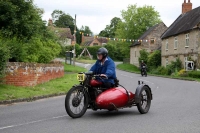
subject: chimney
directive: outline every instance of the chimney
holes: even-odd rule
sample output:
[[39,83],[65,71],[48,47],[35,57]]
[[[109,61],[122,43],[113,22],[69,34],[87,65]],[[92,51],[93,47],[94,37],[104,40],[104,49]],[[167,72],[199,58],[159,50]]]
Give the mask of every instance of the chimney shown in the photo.
[[184,3],[182,5],[182,14],[183,14],[191,10],[192,10],[192,2],[191,4],[190,0],[188,0],[188,3],[186,3],[186,0],[184,0]]
[[53,22],[52,19],[49,19],[48,24],[48,26],[53,26]]

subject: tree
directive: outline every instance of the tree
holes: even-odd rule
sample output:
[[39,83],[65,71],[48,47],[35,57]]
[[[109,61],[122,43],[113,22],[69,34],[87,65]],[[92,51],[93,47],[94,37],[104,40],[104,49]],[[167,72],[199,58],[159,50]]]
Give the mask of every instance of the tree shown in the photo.
[[47,28],[44,21],[42,21],[41,16],[44,12],[44,10],[35,6],[32,0],[1,0],[0,3],[0,44],[2,47],[0,50],[3,54],[0,54],[0,58],[2,58],[2,62],[0,65],[0,70],[5,67],[5,62],[9,61],[18,62],[41,62],[45,63],[49,62],[57,56],[60,52],[60,46],[57,42],[57,38]]
[[17,36],[17,38],[21,38],[22,39],[26,38],[29,39],[36,34],[41,32],[40,28],[44,27],[44,23],[41,18],[42,13],[44,12],[43,10],[38,8],[34,5],[32,0],[9,0],[3,1],[1,0],[0,3],[0,29],[2,36],[6,37],[10,37]]
[[115,17],[110,21],[110,25],[106,25],[106,28],[99,33],[99,36],[107,37],[114,38],[115,37],[115,33],[117,29],[118,25],[121,21],[121,19],[117,17]]
[[127,10],[122,10],[121,13],[122,18],[122,22],[119,23],[116,33],[117,37],[121,38],[132,39],[136,39],[150,27],[151,27],[160,22],[161,22],[159,13],[156,11],[155,11],[154,7],[145,5],[146,6],[141,7],[137,7],[136,3],[135,5],[129,5]]
[[113,37],[111,38],[115,37],[115,33],[118,27],[118,25],[121,21],[121,19],[117,17],[115,17],[111,20],[110,29],[110,37]]
[[90,28],[88,27],[90,26],[83,26],[80,28],[80,32],[83,32],[85,36],[86,35],[89,34],[87,35],[92,35],[93,34]]
[[67,14],[64,12],[60,10],[54,10],[51,15],[52,17],[53,22],[56,27],[65,28],[70,28],[72,34],[74,34],[74,19],[68,14]]
[[110,26],[108,25],[106,25],[106,28],[99,33],[99,36],[106,37],[110,37]]

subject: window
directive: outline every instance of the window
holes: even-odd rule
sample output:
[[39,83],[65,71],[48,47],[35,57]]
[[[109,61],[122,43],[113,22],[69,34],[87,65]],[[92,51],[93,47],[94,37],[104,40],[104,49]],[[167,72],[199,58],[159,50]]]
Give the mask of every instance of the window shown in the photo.
[[99,44],[97,43],[93,43],[93,46],[97,46]]
[[150,44],[154,44],[155,42],[154,38],[151,38],[150,43]]
[[168,50],[168,38],[166,41],[166,48],[164,49]]
[[174,39],[174,49],[177,49],[178,47],[178,40],[176,36]]
[[186,34],[185,36],[186,42],[185,47],[189,47],[189,34]]
[[165,63],[167,67],[168,64],[168,59],[167,57]]

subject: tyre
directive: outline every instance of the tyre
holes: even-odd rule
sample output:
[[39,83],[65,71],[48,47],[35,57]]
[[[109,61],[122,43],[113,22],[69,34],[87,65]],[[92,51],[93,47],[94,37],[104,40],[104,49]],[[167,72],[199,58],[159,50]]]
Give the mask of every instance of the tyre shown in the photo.
[[148,112],[150,108],[151,102],[151,94],[150,89],[146,86],[144,86],[141,90],[139,94],[140,100],[138,104],[137,102],[137,107],[139,112],[142,114],[144,114]]
[[68,115],[73,118],[78,118],[84,115],[88,107],[88,96],[86,92],[84,95],[83,91],[83,87],[81,86],[78,86],[71,88],[68,92],[65,99],[65,108]]

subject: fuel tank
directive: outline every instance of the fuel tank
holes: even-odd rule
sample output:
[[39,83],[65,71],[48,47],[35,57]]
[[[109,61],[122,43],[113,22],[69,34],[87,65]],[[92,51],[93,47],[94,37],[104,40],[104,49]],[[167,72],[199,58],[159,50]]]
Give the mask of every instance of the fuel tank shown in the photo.
[[102,82],[97,81],[99,80],[94,80],[94,79],[90,81],[90,85],[93,87],[97,87],[102,85]]
[[96,98],[96,102],[97,106],[101,109],[112,109],[116,108],[125,107],[127,105],[128,101],[128,96],[129,95],[129,100],[133,100],[135,95],[135,94],[131,93],[133,92],[128,92],[129,94],[127,95],[127,93],[125,89],[121,87],[115,87],[117,88],[112,88],[107,90],[102,93]]

